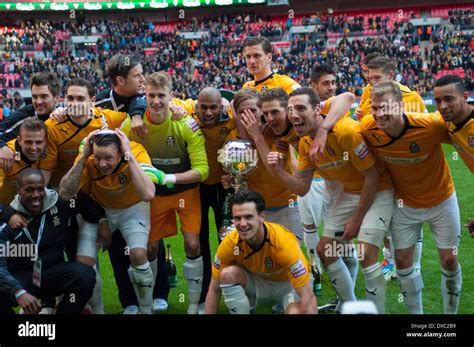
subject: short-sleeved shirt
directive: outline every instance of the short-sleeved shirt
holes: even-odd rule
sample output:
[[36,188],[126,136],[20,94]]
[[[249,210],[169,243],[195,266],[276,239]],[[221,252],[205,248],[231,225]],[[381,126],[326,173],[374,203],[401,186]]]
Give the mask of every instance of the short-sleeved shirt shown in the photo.
[[46,155],[44,152],[38,161],[32,162],[23,154],[19,145],[16,140],[12,140],[7,142],[7,146],[14,152],[14,162],[12,168],[7,172],[0,168],[0,205],[7,205],[11,203],[14,197],[17,193],[17,180],[19,173],[28,168],[39,168],[42,160],[45,160]]
[[254,250],[246,242],[241,240],[237,230],[231,231],[224,239],[219,246],[216,253],[212,269],[212,277],[218,281],[222,269],[228,266],[235,265],[243,266],[247,270],[263,279],[278,282],[284,282],[289,281],[294,288],[299,288],[310,282],[310,266],[300,247],[296,236],[280,224],[264,222],[264,240],[262,245],[258,249]]
[[367,116],[362,119],[361,124],[364,135],[375,155],[387,165],[394,183],[396,196],[409,206],[415,208],[428,208],[438,205],[449,197],[454,191],[454,186],[449,167],[445,159],[441,143],[450,143],[445,127],[444,121],[438,113],[407,113],[403,114],[404,128],[398,137],[392,137],[383,130],[378,129],[376,122],[372,116]]
[[[141,201],[141,199],[134,185],[128,163],[123,158],[111,175],[104,176],[99,169],[95,167],[93,154],[87,160],[81,178],[81,182],[80,186],[83,191],[87,193],[97,202],[105,208],[120,209],[124,209],[136,204]],[[131,141],[130,144],[132,152],[139,164],[146,164],[151,165],[151,161],[145,149],[141,144]],[[80,154],[76,160],[80,159]]]
[[60,122],[50,119],[45,122],[48,129],[47,156],[45,160],[41,162],[41,169],[54,170],[51,180],[52,186],[58,186],[61,179],[69,170],[73,166],[81,141],[93,131],[107,128],[112,129],[119,128],[123,122],[127,117],[127,113],[104,109],[94,107],[92,110],[93,114],[92,118],[82,125],[78,125],[69,117],[65,120]]
[[466,120],[460,124],[457,125],[451,122],[445,122],[446,130],[447,128],[448,135],[453,145],[465,163],[472,173],[474,173],[474,109]]
[[377,164],[377,169],[381,179],[378,191],[387,190],[393,188],[393,186],[389,175],[382,163],[377,163],[366,142],[362,134],[359,124],[351,118],[344,117],[336,123],[334,127],[329,131],[325,150],[323,155],[318,157],[315,162],[311,162],[309,155],[309,151],[313,139],[309,136],[302,137],[299,144],[299,153],[298,170],[302,171],[309,170],[316,170],[324,178],[328,180],[336,180],[342,183],[346,192],[360,194],[365,181],[365,177],[361,172],[366,170]]
[[276,88],[281,88],[289,95],[293,91],[301,87],[298,83],[289,77],[285,75],[276,74],[272,73],[267,77],[259,81],[254,81],[256,80],[246,82],[241,89],[247,88],[251,88],[256,90],[260,92]]

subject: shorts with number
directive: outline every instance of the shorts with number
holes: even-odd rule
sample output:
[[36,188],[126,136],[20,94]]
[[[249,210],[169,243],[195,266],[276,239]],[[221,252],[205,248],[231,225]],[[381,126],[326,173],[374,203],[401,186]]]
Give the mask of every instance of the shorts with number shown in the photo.
[[201,216],[201,205],[200,201],[199,186],[183,192],[167,196],[156,196],[151,203],[151,229],[149,241],[150,244],[154,243],[165,237],[176,235],[178,227],[176,213],[179,217],[182,232],[187,232],[195,234],[200,234]]
[[404,249],[414,246],[421,235],[422,227],[423,222],[427,222],[430,226],[432,234],[438,249],[451,249],[459,246],[460,236],[460,213],[455,191],[450,197],[438,205],[430,208],[414,208],[404,205],[405,206],[396,205],[391,225],[391,236],[395,249]]
[[326,191],[326,184],[324,179],[320,178],[313,178],[310,190],[306,195],[302,197],[298,197],[299,211],[301,218],[301,222],[305,225],[309,225],[314,224],[316,227],[322,222],[326,215],[328,210],[328,206],[330,202],[330,198]]
[[265,221],[268,222],[280,224],[295,234],[299,241],[303,240],[303,228],[301,222],[298,204],[290,207],[288,206],[273,211],[271,210],[265,210]]
[[[119,229],[129,249],[138,248],[142,248],[147,249],[148,238],[150,229],[150,204],[147,202],[141,202],[124,209],[118,209],[104,208],[110,229],[113,233]],[[85,222],[79,227],[78,240],[77,255],[82,256],[96,257],[97,251],[97,231],[98,225]]]
[[277,303],[281,303],[285,310],[289,304],[293,302],[300,302],[300,298],[289,281],[283,282],[279,282],[266,280],[245,269],[247,276],[247,285],[245,289],[245,292],[252,308],[256,307],[259,305],[271,305]]
[[[394,209],[394,194],[393,190],[385,190],[377,193],[373,202],[366,214],[361,225],[357,240],[375,245],[379,247],[382,243],[384,238],[388,232]],[[360,194],[354,194],[345,192],[341,192],[337,197],[332,206],[329,212],[325,225],[323,236],[333,238],[339,240],[342,236],[345,224],[349,222],[359,206]]]

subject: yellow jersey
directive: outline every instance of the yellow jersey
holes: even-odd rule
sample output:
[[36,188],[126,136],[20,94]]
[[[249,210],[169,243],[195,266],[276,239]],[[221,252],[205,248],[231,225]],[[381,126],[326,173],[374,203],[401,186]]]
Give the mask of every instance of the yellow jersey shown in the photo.
[[451,122],[445,122],[446,129],[449,137],[453,145],[465,163],[472,173],[474,173],[474,109],[470,115],[463,123],[456,125]]
[[239,265],[243,267],[248,271],[265,280],[279,282],[290,282],[294,288],[299,288],[307,284],[310,280],[310,267],[308,262],[303,254],[296,236],[287,229],[278,224],[266,222],[264,224],[264,240],[262,245],[256,250],[252,249],[245,241],[240,240],[239,233],[235,230],[231,231],[224,239],[218,247],[214,260],[212,268],[212,277],[218,281],[223,268],[233,265]]
[[376,161],[369,148],[362,134],[359,124],[351,118],[344,117],[336,123],[334,127],[329,131],[325,150],[323,155],[318,157],[315,162],[311,162],[309,155],[309,151],[313,139],[309,136],[302,137],[299,143],[299,153],[298,170],[302,171],[311,170],[317,170],[324,179],[340,181],[344,187],[344,191],[357,194],[360,194],[365,181],[365,177],[361,172],[366,170],[375,165],[380,176],[380,182],[378,191],[388,190],[393,188],[390,176],[382,163]]
[[[98,168],[94,164],[94,159],[92,154],[87,160],[82,174],[80,188],[94,199],[98,203],[105,208],[122,209],[127,208],[141,201],[139,196],[133,183],[128,163],[123,158],[111,175],[104,176]],[[130,144],[132,152],[139,164],[146,164],[151,165],[151,160],[145,149],[141,144],[131,141]],[[76,160],[80,159],[80,154]]]
[[92,107],[93,116],[87,122],[81,125],[77,124],[69,117],[65,120],[61,122],[52,119],[48,119],[45,123],[48,129],[47,155],[45,160],[41,162],[41,169],[54,170],[50,182],[52,186],[59,186],[60,181],[73,165],[78,153],[79,146],[82,140],[89,135],[92,131],[104,129],[112,129],[119,128],[127,117],[127,113],[114,111],[112,110]]
[[[275,210],[292,205],[296,202],[296,195],[292,193],[285,187],[283,183],[278,177],[274,177],[266,168],[262,161],[263,159],[259,157],[257,166],[246,179],[248,185],[248,189],[259,192],[265,199],[267,210]],[[277,138],[271,135],[265,136],[265,140],[271,151],[278,151],[288,157],[288,147],[281,147],[282,143],[276,143]],[[225,141],[238,139],[238,134],[236,129],[233,129]],[[287,172],[292,173],[291,165],[288,160],[285,169]]]
[[369,83],[363,90],[359,103],[359,108],[363,109],[362,108],[362,106],[368,101],[366,100],[370,100],[371,94],[371,86]]
[[383,130],[378,129],[376,122],[372,116],[364,117],[361,122],[362,131],[372,150],[388,167],[394,183],[396,196],[405,204],[414,208],[428,208],[438,205],[449,197],[455,191],[449,167],[445,159],[441,143],[450,143],[443,120],[439,114],[433,113],[405,113],[403,117],[405,126],[401,134],[397,137],[391,137]]
[[188,115],[192,115],[195,111],[195,107],[197,103],[198,102],[190,98],[185,100],[182,100],[177,98],[173,98],[171,101],[172,104],[182,107],[186,112]]
[[[425,106],[421,97],[418,93],[412,91],[407,87],[398,83],[402,92],[402,94],[405,112],[411,112],[420,113],[427,112],[426,106]],[[363,115],[361,116],[364,117],[372,113],[371,102],[371,92],[368,98],[364,104],[359,106],[362,110]]]
[[32,162],[22,153],[21,148],[17,142],[17,140],[12,140],[7,143],[7,147],[13,151],[14,155],[14,162],[12,168],[7,172],[0,168],[0,205],[8,205],[12,202],[14,197],[17,193],[17,178],[19,173],[28,168],[39,168],[41,164],[41,161],[45,159],[47,153],[43,153],[43,154],[37,162]]
[[292,91],[301,87],[298,83],[289,77],[285,75],[276,74],[272,73],[267,77],[262,80],[258,81],[254,81],[256,80],[246,82],[241,89],[247,88],[251,88],[256,90],[260,92],[268,90],[275,88],[281,88],[289,95]]

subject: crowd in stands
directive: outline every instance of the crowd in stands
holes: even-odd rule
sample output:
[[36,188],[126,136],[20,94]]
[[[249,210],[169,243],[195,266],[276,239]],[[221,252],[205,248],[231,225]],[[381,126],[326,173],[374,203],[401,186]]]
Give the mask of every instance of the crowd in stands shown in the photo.
[[[238,90],[249,77],[246,71],[241,42],[248,35],[254,36],[260,34],[273,39],[280,39],[294,23],[292,19],[285,23],[254,15],[243,15],[229,15],[177,23],[168,31],[159,29],[160,24],[134,18],[106,20],[94,20],[81,18],[67,22],[33,21],[23,22],[18,28],[0,28],[0,51],[3,44],[4,53],[0,62],[0,86],[3,90],[3,104],[14,96],[6,91],[13,88],[27,88],[29,76],[38,71],[50,71],[56,73],[64,86],[70,78],[79,77],[92,81],[99,91],[109,86],[105,66],[110,57],[119,52],[136,54],[140,56],[145,72],[167,70],[172,76],[175,95],[183,98],[196,97],[200,89],[205,86]],[[444,30],[433,32],[432,38],[433,50],[419,50],[421,36],[414,27],[387,17],[339,16],[326,14],[300,17],[298,24],[315,25],[319,28],[315,33],[287,36],[291,44],[288,50],[274,53],[274,71],[288,75],[303,84],[307,83],[311,71],[317,63],[330,63],[337,71],[339,92],[350,91],[360,96],[365,83],[362,77],[360,63],[363,56],[375,50],[395,59],[398,69],[396,80],[423,94],[430,91],[437,74],[446,69],[463,68],[467,82],[471,87],[472,62],[470,57],[472,36]],[[344,39],[333,49],[327,47],[328,33],[367,30],[383,30],[385,35],[354,39]],[[96,46],[74,47],[69,39],[71,35],[101,35]],[[210,33],[202,39],[186,40],[178,32],[204,30]],[[470,11],[455,11],[450,14],[449,21],[464,21]],[[44,56],[28,54],[29,49],[37,51],[39,47]],[[11,102],[12,109],[17,106]]]

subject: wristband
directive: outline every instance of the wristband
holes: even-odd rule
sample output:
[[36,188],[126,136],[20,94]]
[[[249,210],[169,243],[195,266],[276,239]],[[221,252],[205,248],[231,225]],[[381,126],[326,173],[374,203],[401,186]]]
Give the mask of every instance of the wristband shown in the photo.
[[165,184],[168,188],[172,188],[175,185],[176,181],[176,175],[174,174],[166,174],[164,177],[163,184]]
[[17,291],[14,295],[15,295],[15,299],[17,299],[17,300],[23,295],[27,293],[25,289],[21,289]]

